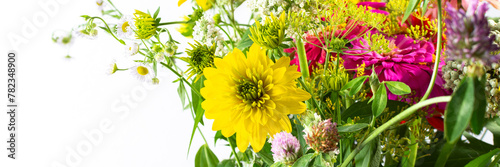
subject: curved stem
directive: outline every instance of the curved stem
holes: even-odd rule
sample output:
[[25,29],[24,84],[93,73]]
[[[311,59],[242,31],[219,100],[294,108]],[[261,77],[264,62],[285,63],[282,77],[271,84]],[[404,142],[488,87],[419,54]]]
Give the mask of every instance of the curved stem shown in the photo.
[[437,43],[436,56],[432,77],[427,90],[423,97],[422,97],[421,101],[426,100],[429,96],[433,88],[437,75],[439,68],[440,59],[441,53],[441,46],[442,40],[441,42],[442,34],[442,27],[441,23],[442,19],[442,13],[441,8],[442,10],[441,4],[441,0],[437,0],[438,10],[438,14],[437,23],[438,29]]
[[226,35],[230,41],[231,43],[232,48],[234,49],[234,43],[231,37],[220,25],[216,25],[218,28],[219,26],[219,30],[220,28]]
[[102,21],[105,25],[109,31],[110,34],[118,41],[122,44],[125,45],[125,42],[122,40],[117,38],[113,33],[108,25],[102,18],[98,17],[94,17],[90,18],[93,20],[94,19],[98,19]]
[[359,151],[372,140],[374,139],[381,133],[387,129],[394,124],[395,124],[406,118],[411,115],[419,109],[426,106],[437,103],[445,102],[449,102],[451,100],[451,96],[440,96],[442,97],[438,97],[422,101],[410,107],[394,117],[376,129],[372,132],[370,134],[364,141],[357,146],[355,150],[352,151],[342,164],[341,167],[346,167],[352,160]]
[[204,99],[200,92],[193,88],[192,84],[191,84],[181,75],[176,71],[169,66],[163,62],[160,62],[162,65],[170,70],[179,77],[190,87],[193,92],[194,92],[204,100]]

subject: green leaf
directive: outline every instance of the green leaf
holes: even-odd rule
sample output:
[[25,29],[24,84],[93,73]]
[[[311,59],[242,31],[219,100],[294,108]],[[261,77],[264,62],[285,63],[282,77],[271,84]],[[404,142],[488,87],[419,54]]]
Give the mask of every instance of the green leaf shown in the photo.
[[366,123],[356,123],[358,124],[351,125],[347,125],[341,126],[337,128],[338,132],[343,133],[349,133],[356,132],[363,129],[368,127],[370,125]]
[[500,117],[499,119],[498,117],[491,120],[489,120],[486,124],[486,128],[493,134],[493,138],[494,144],[496,147],[500,147]]
[[274,162],[271,150],[271,144],[269,142],[265,142],[265,143],[262,149],[257,153],[262,159],[265,163],[269,165],[274,164]]
[[221,139],[226,140],[227,142],[227,138],[223,136],[220,130],[218,131],[217,131],[214,137],[214,146],[218,140]]
[[215,154],[211,151],[207,144],[205,144],[201,146],[196,155],[195,160],[195,167],[216,167],[219,163],[219,161]]
[[249,36],[251,35],[250,29],[247,29],[247,30],[242,37],[242,39],[237,43],[236,48],[241,49],[239,50],[244,50],[244,49],[249,47],[254,43],[250,38]]
[[422,11],[423,14],[425,14],[427,10],[428,6],[428,3],[431,1],[429,0],[423,0]]
[[[477,145],[469,143],[465,143],[464,141],[459,140],[452,151],[447,161],[445,167],[452,167],[463,166],[478,157],[489,152],[493,149],[496,147],[490,145],[490,147],[478,147]],[[438,157],[441,151],[443,146],[446,142],[445,140],[441,140],[436,144],[432,145],[431,149],[425,150],[418,154],[423,154],[423,155],[427,154],[431,156],[420,158],[416,164],[419,166],[424,167],[435,166],[436,163],[438,163]]]
[[385,84],[383,83],[379,85],[379,86],[376,93],[375,93],[373,102],[372,103],[372,109],[373,115],[374,117],[378,117],[385,109],[387,105],[387,94],[385,86]]
[[487,103],[486,99],[485,88],[485,77],[481,77],[484,79],[480,79],[479,77],[474,77],[474,106],[471,119],[470,122],[470,126],[472,130],[473,133],[478,134],[483,130],[484,126],[486,120],[484,115],[485,115]]
[[183,108],[185,105],[186,93],[187,93],[185,88],[183,80],[178,80],[180,81],[179,83],[179,87],[177,89],[178,94],[181,101]]
[[222,161],[216,166],[219,167],[233,167],[237,166],[236,161],[233,159],[226,159]]
[[160,10],[160,5],[155,12],[153,18],[156,19],[158,15]]
[[269,167],[286,167],[288,166],[280,162],[277,162],[273,164]]
[[312,167],[325,167],[326,165],[321,154],[315,157],[313,162]]
[[[202,97],[198,96],[192,89],[192,99],[193,109],[196,115],[192,131],[188,148],[188,155],[190,150],[190,149],[195,132],[198,127],[198,125],[200,122],[203,126],[203,117],[205,110],[201,107]],[[200,89],[204,86],[203,83],[204,79],[205,81],[204,75],[197,80],[197,82],[193,83],[193,89],[201,90]]]
[[345,85],[341,88],[341,91],[345,90],[349,88],[350,88],[349,94],[347,95],[352,96],[360,91],[362,87],[364,82],[365,82],[368,77],[369,76],[360,76],[362,77],[358,77],[350,81]]
[[498,148],[495,149],[487,153],[480,156],[467,164],[465,167],[484,167],[491,163],[491,158],[496,155],[500,153],[500,149]]
[[293,167],[304,167],[308,166],[311,161],[316,155],[314,153],[311,153],[307,154],[303,156],[296,161],[295,162],[292,166]]
[[445,137],[448,143],[454,143],[461,138],[463,132],[467,127],[471,118],[473,112],[475,99],[474,81],[471,77],[466,77],[462,82],[454,93],[449,103],[448,103],[444,118],[444,129]]
[[405,12],[404,15],[403,20],[400,22],[404,23],[407,20],[410,15],[415,9],[418,5],[420,3],[417,3],[421,1],[419,0],[410,0],[407,7]]
[[355,157],[355,161],[356,167],[370,167],[373,156],[376,149],[376,143],[374,142],[378,141],[378,137],[377,139],[371,141],[364,147],[362,149]]
[[405,95],[411,93],[411,88],[409,86],[402,82],[392,81],[385,81],[386,85],[390,92],[396,95]]

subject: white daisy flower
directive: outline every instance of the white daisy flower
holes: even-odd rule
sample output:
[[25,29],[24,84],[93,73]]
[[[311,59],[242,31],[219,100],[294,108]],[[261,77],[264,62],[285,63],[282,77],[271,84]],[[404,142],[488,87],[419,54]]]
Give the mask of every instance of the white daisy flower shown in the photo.
[[140,63],[138,63],[138,64],[128,69],[130,70],[132,75],[136,77],[138,80],[143,81],[152,81],[153,75],[153,70],[150,66]]
[[134,36],[134,32],[132,28],[134,22],[131,16],[122,16],[122,17],[118,23],[117,24],[116,30],[119,37],[126,38],[133,38]]
[[126,45],[126,49],[125,52],[127,56],[132,56],[138,53],[139,49],[139,44],[134,42],[132,43],[130,43]]

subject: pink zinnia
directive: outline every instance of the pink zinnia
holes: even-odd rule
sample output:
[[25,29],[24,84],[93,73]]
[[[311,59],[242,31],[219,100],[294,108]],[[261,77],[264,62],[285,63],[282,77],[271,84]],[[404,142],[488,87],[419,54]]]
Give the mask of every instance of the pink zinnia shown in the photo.
[[[408,85],[414,92],[413,94],[406,96],[409,98],[403,100],[410,103],[414,102],[411,98],[419,97],[423,97],[428,87],[432,74],[432,69],[426,64],[431,64],[433,60],[434,47],[432,43],[425,41],[414,40],[403,35],[397,35],[394,37],[387,37],[386,39],[394,42],[395,47],[391,52],[380,54],[374,51],[369,51],[370,47],[363,37],[351,42],[353,50],[347,50],[343,56],[345,69],[356,69],[357,66],[365,63],[366,67],[374,67],[380,81],[399,81]],[[444,81],[439,75],[436,79],[435,85],[429,97],[434,97],[451,94],[442,88]],[[388,99],[393,100],[399,100],[403,98],[388,92]],[[431,113],[437,112],[439,113],[443,110],[437,109],[428,111]],[[439,108],[444,108],[446,105],[439,105]],[[370,75],[371,71],[367,70],[367,75]],[[436,127],[437,129],[441,129],[441,127]]]

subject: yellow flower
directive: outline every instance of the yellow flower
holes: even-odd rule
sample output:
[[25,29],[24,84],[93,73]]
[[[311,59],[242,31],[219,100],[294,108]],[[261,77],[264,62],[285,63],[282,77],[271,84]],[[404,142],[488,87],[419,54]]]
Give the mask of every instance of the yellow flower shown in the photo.
[[[196,0],[197,4],[205,11],[211,8],[215,0]],[[180,6],[185,2],[188,0],[179,0],[178,2],[178,6]]]
[[244,153],[250,143],[255,152],[259,152],[265,144],[267,136],[275,134],[282,131],[291,132],[291,125],[287,114],[298,114],[302,113],[306,110],[306,106],[302,101],[308,100],[311,96],[304,90],[297,88],[295,80],[301,76],[301,73],[297,72],[297,66],[289,66],[290,62],[289,57],[282,57],[275,63],[270,60],[265,51],[259,45],[253,44],[247,53],[247,58],[240,50],[236,48],[222,59],[217,57],[214,61],[215,67],[209,67],[204,69],[204,74],[207,80],[204,82],[205,87],[201,89],[201,93],[205,100],[202,104],[207,119],[214,119],[212,130],[216,131],[220,130],[225,137],[229,137],[236,133],[236,139],[237,145],[240,151]]

